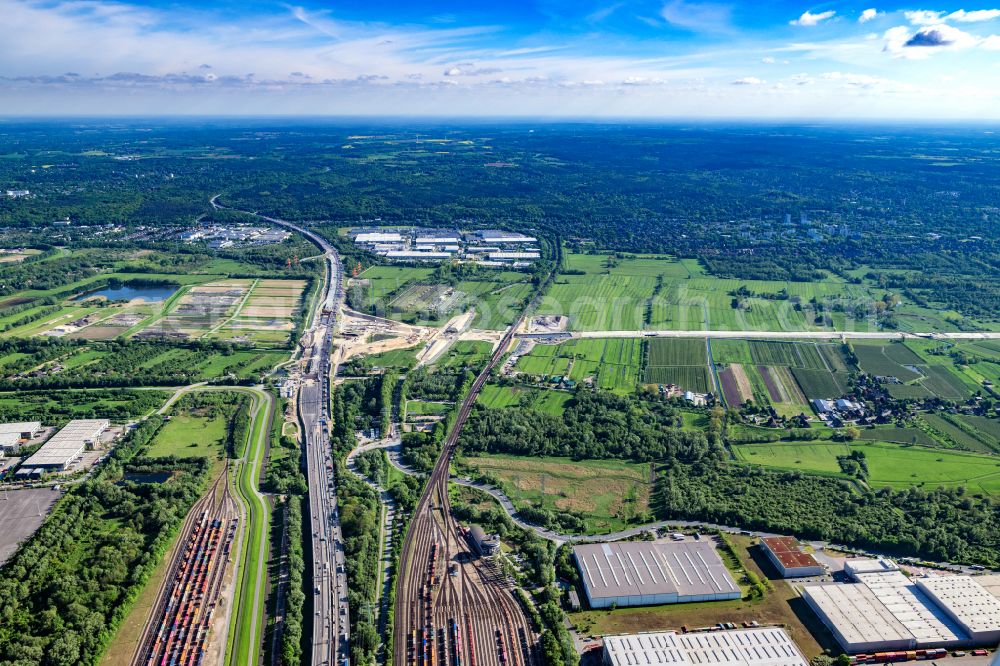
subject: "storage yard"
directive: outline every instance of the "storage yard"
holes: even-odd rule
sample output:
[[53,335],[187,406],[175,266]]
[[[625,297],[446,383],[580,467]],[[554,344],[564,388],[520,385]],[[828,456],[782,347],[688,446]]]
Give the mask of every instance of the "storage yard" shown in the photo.
[[61,496],[60,492],[45,488],[34,489],[0,490],[0,567],[16,552],[20,543],[32,535],[38,528],[56,501]]
[[625,542],[579,545],[574,547],[573,552],[590,606],[594,608],[637,606],[737,599],[741,598],[741,590],[732,578],[711,541],[684,541],[680,542]]
[[214,643],[219,643],[218,637],[213,638],[213,616],[219,603],[233,544],[237,534],[238,512],[235,500],[230,494],[227,470],[218,477],[212,488],[192,509],[186,522],[182,548],[178,548],[142,638],[132,659],[134,666],[161,664],[201,664],[206,656],[206,648],[211,637]]
[[785,631],[779,627],[756,628],[692,633],[660,632],[604,637],[604,666],[647,666],[659,664],[734,666],[807,666],[808,662]]

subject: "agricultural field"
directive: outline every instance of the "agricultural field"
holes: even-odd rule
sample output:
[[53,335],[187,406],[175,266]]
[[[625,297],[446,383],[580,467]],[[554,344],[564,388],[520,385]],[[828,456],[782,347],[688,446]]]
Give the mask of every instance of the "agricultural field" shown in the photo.
[[722,395],[728,405],[732,407],[737,407],[753,399],[753,390],[743,365],[737,364],[731,364],[719,372]]
[[[838,345],[824,343],[722,339],[710,339],[711,360],[718,366],[725,368],[719,372],[727,402],[733,404],[732,400],[745,401],[749,396],[758,403],[770,402],[779,415],[788,417],[810,412],[809,399],[839,397],[847,391],[849,371],[847,362]],[[727,381],[729,385],[728,394],[725,389]]]
[[531,375],[568,377],[572,381],[595,385],[600,388],[622,394],[632,393],[639,382],[639,375],[642,353],[642,341],[637,339],[581,339],[571,340],[555,345],[536,345],[530,353],[520,358],[514,369]]
[[669,257],[637,256],[618,258],[601,255],[566,253],[564,268],[566,272],[558,277],[543,300],[538,310],[539,315],[568,315],[571,330],[639,330],[645,327],[648,305],[660,285],[689,279],[694,275],[704,275],[703,269],[695,262],[683,262]]
[[[989,378],[978,371],[982,370],[989,374],[992,369],[1000,370],[1000,353],[989,349],[990,341],[983,341],[949,344],[934,340],[909,339],[904,342],[854,341],[853,347],[860,367],[863,371],[879,376],[896,377],[902,384],[885,384],[889,394],[898,399],[918,399],[936,397],[956,401],[963,401],[982,388],[982,381]],[[957,366],[950,353],[954,353],[971,362]]]
[[[867,312],[867,305],[884,297],[886,290],[864,280],[857,285],[833,275],[811,282],[724,279],[709,276],[698,262],[665,256],[580,254],[567,252],[565,256],[565,272],[558,277],[538,313],[569,316],[571,331],[627,330],[832,331],[877,330],[877,325],[866,316],[855,320],[853,314],[858,306]],[[894,313],[899,329],[910,332],[953,331],[957,328],[942,313],[904,301]]]
[[[161,337],[178,340],[204,338],[267,346],[285,346],[302,308],[302,294],[307,284],[304,280],[226,279],[220,274],[149,274],[110,273],[90,277],[57,290],[21,292],[0,302],[0,329],[6,336],[29,337],[39,335],[68,339],[105,340],[135,336],[142,338]],[[166,286],[146,286],[159,282]]]
[[559,415],[563,413],[565,406],[573,397],[570,392],[551,389],[541,389],[522,387],[499,386],[494,384],[485,384],[478,398],[480,403],[489,408],[495,409],[511,407],[521,407],[541,412]]
[[156,385],[181,384],[219,378],[231,374],[236,380],[255,379],[286,357],[284,352],[262,349],[227,351],[215,349],[182,347],[147,341],[143,343],[111,344],[100,342],[50,348],[45,358],[27,357],[18,351],[0,357],[0,380],[15,388],[123,386],[147,383]]
[[911,486],[946,487],[966,486],[971,492],[980,492],[990,495],[1000,495],[1000,457],[891,443],[873,442],[837,443],[828,440],[804,443],[745,444],[733,446],[732,450],[737,462],[835,476],[844,476],[837,459],[854,451],[863,451],[870,472],[868,483],[874,487],[906,488]]
[[714,383],[708,365],[708,354],[706,341],[702,339],[664,338],[652,338],[647,340],[647,365],[643,372],[644,382],[651,384],[673,384],[684,390],[688,390],[698,393],[715,392]]
[[854,350],[860,370],[876,376],[895,377],[903,383],[919,379],[923,374],[916,370],[915,366],[921,363],[921,358],[904,344],[895,342],[884,344],[854,343]]
[[645,377],[645,382],[652,384],[673,384],[684,390],[689,390],[696,393],[709,393],[715,391],[714,381],[708,368],[699,366],[662,366],[646,368]]
[[1000,439],[997,434],[1000,429],[1000,421],[981,417],[943,413],[923,414],[919,417],[934,435],[965,450],[987,453],[1000,453]]
[[180,340],[196,338],[214,339],[243,344],[257,344],[265,346],[285,346],[295,326],[295,318],[302,315],[303,295],[307,282],[299,280],[227,279],[209,282],[191,287],[165,308],[161,316],[139,327],[135,337],[163,337]]
[[460,465],[485,473],[499,480],[505,492],[517,507],[530,506],[556,512],[568,512],[584,517],[587,533],[611,532],[627,527],[632,517],[649,513],[652,471],[651,465],[614,461],[576,461],[568,458],[526,457],[503,455],[486,455],[461,458]]
[[802,413],[809,413],[808,401],[798,382],[792,374],[791,368],[780,366],[756,366],[757,371],[765,387],[768,399],[780,416],[795,416]]
[[532,293],[532,287],[527,274],[515,271],[486,269],[454,281],[442,282],[435,276],[435,269],[386,265],[371,266],[354,280],[363,291],[362,302],[354,304],[366,312],[374,312],[406,323],[435,326],[444,324],[453,315],[475,308],[476,316],[472,323],[473,328],[496,330],[504,328],[514,321]]

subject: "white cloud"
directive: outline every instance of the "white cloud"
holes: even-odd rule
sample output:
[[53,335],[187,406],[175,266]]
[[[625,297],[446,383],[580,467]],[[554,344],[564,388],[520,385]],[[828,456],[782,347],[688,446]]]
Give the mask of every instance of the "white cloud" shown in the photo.
[[858,23],[865,23],[872,20],[876,18],[879,14],[878,10],[874,8],[870,8],[863,10],[858,19]]
[[945,24],[936,24],[922,27],[911,33],[909,29],[903,26],[890,29],[884,34],[885,44],[884,51],[891,53],[895,56],[910,59],[921,59],[940,51],[965,49],[973,47],[980,43],[980,39],[955,27]]
[[940,22],[944,12],[924,10],[918,10],[914,11],[905,11],[904,16],[912,25],[931,25]]
[[732,85],[747,86],[763,85],[766,81],[756,77],[750,76],[737,79],[731,82]]
[[959,22],[980,22],[989,21],[1000,18],[1000,9],[988,9],[968,11],[961,9],[946,16],[945,19]]
[[773,57],[768,56],[761,59],[761,62],[765,64],[774,64],[778,61]]
[[804,12],[798,19],[790,21],[790,25],[805,26],[813,26],[830,19],[834,17],[836,13],[834,10],[828,10],[814,14],[809,11]]
[[988,50],[1000,50],[1000,35],[991,35],[982,40],[981,47]]
[[1000,9],[984,9],[968,11],[960,9],[948,14],[941,11],[919,10],[904,12],[904,16],[912,25],[932,25],[948,21],[966,23],[972,23],[990,21],[1000,18]]

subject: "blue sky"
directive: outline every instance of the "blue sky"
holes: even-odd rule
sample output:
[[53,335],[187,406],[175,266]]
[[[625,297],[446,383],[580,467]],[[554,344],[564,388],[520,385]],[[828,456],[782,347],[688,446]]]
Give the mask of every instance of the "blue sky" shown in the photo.
[[94,0],[0,0],[0,115],[201,114],[670,117],[902,119],[1000,119],[1000,6],[936,2],[741,2],[681,0],[549,0],[492,2],[401,0],[289,3],[260,0],[99,2]]

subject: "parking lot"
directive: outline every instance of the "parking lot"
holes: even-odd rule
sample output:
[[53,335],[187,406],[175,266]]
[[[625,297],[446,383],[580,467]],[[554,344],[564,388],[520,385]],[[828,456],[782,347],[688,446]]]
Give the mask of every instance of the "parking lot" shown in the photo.
[[39,526],[61,493],[48,488],[0,491],[0,567],[14,554],[20,543],[31,535]]

